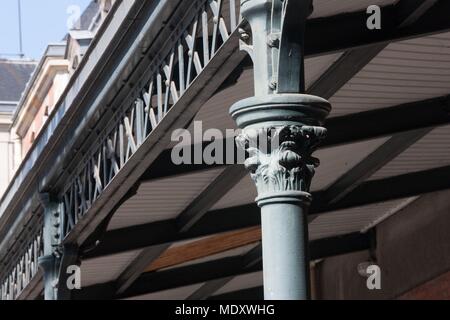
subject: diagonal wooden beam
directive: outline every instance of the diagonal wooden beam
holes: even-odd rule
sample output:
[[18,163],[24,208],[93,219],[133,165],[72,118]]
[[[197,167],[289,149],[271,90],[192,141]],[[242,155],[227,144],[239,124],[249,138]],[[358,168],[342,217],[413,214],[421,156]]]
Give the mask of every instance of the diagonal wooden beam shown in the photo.
[[346,208],[355,207],[392,200],[416,196],[433,192],[450,189],[450,166],[446,166],[437,168],[404,174],[392,177],[364,182],[342,199],[334,204],[326,206],[318,203],[312,205],[312,212],[318,212],[346,209]]
[[337,145],[373,139],[386,136],[392,136],[398,133],[424,128],[430,128],[450,124],[450,96],[446,95],[445,96],[413,102],[385,108],[367,111],[329,119],[326,125],[329,132],[328,136],[324,142],[323,147],[335,146]]
[[198,301],[201,300],[205,300],[216,292],[222,288],[233,279],[234,279],[234,275],[229,277],[221,278],[222,279],[217,279],[209,281],[203,285],[188,297],[186,300],[194,300]]
[[[334,203],[342,198],[373,174],[431,131],[431,129],[421,129],[413,131],[401,133],[392,137],[387,141],[345,174],[325,191],[325,195],[323,200],[330,204]],[[311,93],[327,98],[331,98],[334,94],[350,80],[374,58],[387,47],[388,43],[383,43],[350,50],[344,53],[336,63],[334,63],[310,89]],[[423,15],[439,1],[435,0],[401,0],[396,6],[400,14],[399,19],[400,23],[398,27],[400,29],[404,28],[420,20]]]
[[140,276],[132,286],[118,298],[125,298],[137,296],[175,288],[180,286],[185,286],[205,282],[219,278],[233,276],[237,274],[249,273],[261,270],[261,265],[256,265],[251,268],[243,270],[243,256],[235,256],[188,266],[156,272],[147,273]]
[[[111,299],[116,298],[123,299],[176,288],[189,285],[207,282],[216,280],[260,271],[262,270],[261,257],[261,251],[258,247],[243,255],[225,258],[156,272],[143,273],[128,290],[119,295],[115,295],[111,288],[115,288],[115,282],[101,284],[83,288],[79,291],[75,292],[74,298],[83,300],[102,297]],[[373,233],[355,233],[347,235],[317,240],[312,241],[310,244],[311,257],[313,260],[325,258],[330,256],[365,250],[369,249],[372,242]]]
[[236,210],[225,209],[209,211],[189,232],[179,233],[175,219],[167,220],[110,231],[105,236],[103,240],[96,249],[83,255],[83,259],[85,260],[132,250],[136,250],[154,246],[209,236],[220,233],[224,233],[249,228],[260,225],[260,220],[259,209],[252,205],[238,207]]
[[417,22],[434,6],[440,1],[438,0],[402,0],[395,5],[398,12],[399,22],[400,20],[399,29],[404,28],[409,26]]
[[306,39],[305,52],[307,56],[314,56],[334,52],[339,52],[370,45],[381,44],[404,40],[448,30],[450,21],[445,13],[450,11],[450,3],[445,0],[432,1],[412,0],[405,0],[396,5],[381,7],[383,22],[381,30],[370,30],[366,27],[367,15],[366,10],[350,13],[346,13],[335,16],[324,18],[320,18],[309,20],[306,29]]
[[[200,195],[191,202],[188,206],[179,216],[176,220],[178,233],[188,232],[208,211],[228,190],[243,178],[246,173],[244,168],[239,165],[234,165],[226,168]],[[120,276],[117,282],[117,293],[120,294],[127,290],[142,273],[170,247],[171,243],[167,243],[154,247],[144,249],[130,264]]]
[[250,288],[231,292],[223,294],[210,297],[208,300],[242,300],[252,301],[253,300],[263,300],[264,298],[264,290],[263,286],[259,286],[259,287]]
[[[365,234],[358,232],[341,236],[332,237],[310,242],[310,247],[309,249],[312,253],[312,259],[316,260],[327,257],[365,250],[376,246],[376,238],[375,229],[371,229]],[[224,278],[210,281],[205,284],[190,296],[187,300],[203,300],[207,299],[233,279],[233,277]],[[259,258],[262,259],[261,254],[262,247],[261,245],[250,254],[259,255]],[[252,263],[261,261],[254,258],[249,261]]]
[[[231,276],[227,277],[210,281],[209,281],[203,285],[188,297],[187,300],[205,300],[227,284],[235,277]],[[262,246],[260,243],[256,248],[252,249],[249,253],[246,254],[243,267],[244,273],[247,269],[251,269],[254,265],[262,263]]]
[[412,145],[429,133],[433,129],[420,129],[399,134],[391,138],[348,171],[334,183],[325,190],[324,194],[324,198],[327,203],[333,204],[344,197],[380,169],[406,150]]
[[169,249],[165,252],[149,266],[146,268],[145,272],[149,272],[174,266],[224,252],[261,241],[261,229],[258,225],[254,227],[225,233],[208,237],[182,245],[177,246]]
[[[382,51],[388,46],[389,42],[377,43],[363,47],[350,49],[343,53],[341,57],[308,89],[309,93],[315,95],[328,99],[332,97],[336,93],[350,80],[371,61]],[[397,30],[406,27],[416,22],[432,7],[439,1],[436,0],[402,0],[394,6],[398,13],[398,21],[400,21]]]
[[126,291],[142,273],[148,266],[150,262],[155,260],[163,254],[170,246],[170,244],[162,244],[143,249],[141,253],[129,263],[129,264],[119,276],[115,284],[115,292],[119,295]]
[[352,49],[343,53],[341,57],[314,83],[311,86],[308,90],[310,94],[319,96],[329,100],[333,96],[350,80],[382,51],[388,44],[381,44],[360,48]]
[[192,228],[207,212],[214,204],[218,201],[233,187],[244,178],[247,173],[245,169],[242,165],[232,165],[225,168],[225,169],[198,197],[194,199],[186,209],[178,216],[177,221],[180,232],[185,232]]

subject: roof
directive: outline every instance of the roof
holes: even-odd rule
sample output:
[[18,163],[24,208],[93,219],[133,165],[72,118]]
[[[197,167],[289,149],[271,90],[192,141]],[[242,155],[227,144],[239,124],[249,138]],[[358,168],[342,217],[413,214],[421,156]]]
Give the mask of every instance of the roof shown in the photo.
[[[33,62],[33,73],[30,72],[29,76],[25,82],[16,101],[18,106],[13,116],[13,122],[16,121],[22,107],[26,99],[32,88],[35,84],[35,82],[39,75],[45,63],[48,58],[63,58],[65,53],[66,43],[62,42],[63,43],[57,43],[49,44],[39,62]],[[1,96],[0,99],[1,102]]]
[[77,40],[92,39],[94,35],[91,31],[87,30],[73,30],[69,32],[69,35],[73,38]]
[[0,60],[0,101],[7,102],[17,102],[19,101],[28,81],[36,66],[36,62],[32,61],[12,60]]
[[[89,34],[89,30],[92,24],[97,16],[99,12],[100,8],[98,1],[99,0],[92,0],[91,2],[82,13],[81,16],[77,22],[76,27],[68,32],[62,40],[65,41],[69,35],[70,34],[73,38],[77,38],[79,37],[73,35],[78,35],[80,31],[87,31],[87,34]],[[83,37],[81,38],[85,38],[87,37]]]
[[99,11],[99,5],[98,1],[93,0],[83,12],[80,18],[80,29],[83,30],[88,30],[93,20]]

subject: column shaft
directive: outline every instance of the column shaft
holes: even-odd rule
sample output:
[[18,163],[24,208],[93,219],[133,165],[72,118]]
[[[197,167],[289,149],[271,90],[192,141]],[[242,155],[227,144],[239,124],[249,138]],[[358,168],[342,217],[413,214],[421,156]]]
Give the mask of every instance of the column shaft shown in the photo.
[[300,202],[296,203],[285,202],[285,203],[276,202],[263,205],[261,209],[262,216],[263,252],[264,288],[265,300],[302,300],[309,299],[309,269],[307,256],[307,233],[306,208]]
[[43,271],[44,283],[44,300],[56,300],[56,294],[55,281],[57,280],[56,263],[56,258],[52,255],[47,255],[39,258],[39,264]]
[[305,94],[304,67],[304,31],[307,17],[313,12],[313,0],[241,0],[241,14],[246,23],[241,26],[241,49],[246,51],[252,59],[254,65],[255,97],[239,101],[232,106],[230,113],[242,132],[235,141],[248,154],[245,164],[255,182],[258,192],[257,204],[261,207],[265,298],[269,300],[300,300],[309,299],[309,260],[307,252],[308,243],[307,210],[311,201],[310,188],[315,169],[319,166],[319,160],[312,156],[319,144],[326,137],[326,130],[322,126],[331,109],[329,102],[321,98]]
[[45,300],[56,300],[57,296],[58,266],[58,246],[60,242],[60,234],[59,230],[60,226],[59,207],[58,202],[53,199],[50,194],[41,194],[40,197],[41,203],[44,208],[44,229],[43,234],[44,250],[44,256],[39,258],[39,265],[42,269],[44,274],[44,296]]

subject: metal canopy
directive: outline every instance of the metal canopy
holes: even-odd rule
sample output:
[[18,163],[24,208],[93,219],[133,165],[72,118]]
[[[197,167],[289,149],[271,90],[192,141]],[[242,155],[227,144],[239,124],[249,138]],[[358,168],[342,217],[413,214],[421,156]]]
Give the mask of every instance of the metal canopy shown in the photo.
[[[310,224],[313,257],[319,259],[338,254],[370,249],[373,244],[373,228],[378,220],[387,214],[393,214],[422,194],[450,188],[450,160],[443,151],[449,139],[449,76],[446,69],[450,63],[449,36],[450,23],[445,13],[450,9],[448,1],[435,1],[405,26],[398,27],[407,12],[416,16],[415,1],[380,1],[387,26],[373,33],[357,26],[366,18],[365,1],[350,1],[340,4],[315,1],[316,11],[308,22],[306,51],[307,85],[310,91],[329,95],[335,108],[327,124],[330,134],[320,152],[339,157],[354,151],[352,158],[329,169],[322,184],[315,189]],[[246,252],[208,261],[193,260],[191,265],[179,266],[158,272],[145,272],[148,266],[175,243],[198,240],[229,232],[260,226],[259,211],[252,201],[253,193],[240,178],[225,182],[216,190],[212,184],[228,169],[220,165],[174,167],[168,161],[171,149],[165,133],[178,125],[187,126],[193,119],[202,120],[221,129],[227,128],[228,105],[251,93],[251,72],[237,49],[237,32],[228,6],[223,6],[221,14],[228,27],[227,36],[221,29],[214,35],[224,38],[214,57],[200,68],[194,84],[173,108],[175,112],[160,121],[160,129],[136,146],[135,154],[102,191],[100,201],[68,235],[67,240],[85,244],[105,218],[113,214],[107,230],[99,234],[100,246],[80,254],[89,276],[85,288],[73,298],[188,297],[200,298],[257,297],[261,292],[257,280],[250,287],[230,285],[230,290],[223,289],[235,278],[259,273],[261,268],[258,246]],[[106,137],[96,129],[106,129],[113,110],[120,110],[120,104],[107,104],[110,110],[95,103],[100,96],[117,97],[126,105],[144,83],[138,79],[146,78],[146,54],[124,50],[132,43],[123,39],[121,61],[99,62],[111,69],[97,79],[121,76],[126,85],[119,87],[105,85],[103,90],[92,88],[81,91],[93,104],[85,110],[90,128],[88,135],[75,136],[67,150],[53,149],[67,138],[73,127],[82,128],[71,115],[80,98],[69,91],[59,107],[69,110],[68,116],[61,111],[53,116],[52,134],[45,133],[31,157],[26,160],[1,204],[0,235],[6,236],[5,230],[14,230],[15,236],[1,238],[1,253],[14,248],[26,216],[37,206],[32,182],[39,178],[43,189],[55,190],[67,182],[68,172],[76,172],[79,158],[70,156],[77,150],[78,155],[90,150],[93,141]],[[168,32],[162,28],[161,18],[188,8],[192,18],[209,2],[197,1],[190,7],[181,1],[158,1],[155,6],[117,6],[118,18],[137,13],[153,22],[134,30],[112,19],[115,29],[138,34],[147,27],[145,44],[157,43]],[[43,167],[38,163],[63,156],[60,169],[42,177]],[[40,293],[41,274],[37,274],[22,295],[37,297]],[[134,59],[133,69],[119,72],[124,63]],[[7,270],[14,267],[14,258],[1,261]],[[229,76],[236,80],[224,87],[220,86]],[[358,53],[360,62],[347,69]],[[99,35],[98,46],[108,34]],[[237,1],[224,1],[228,5],[237,5]],[[95,67],[86,65],[78,77],[87,69]],[[184,192],[174,192],[176,186]],[[187,281],[186,274],[193,274]]]

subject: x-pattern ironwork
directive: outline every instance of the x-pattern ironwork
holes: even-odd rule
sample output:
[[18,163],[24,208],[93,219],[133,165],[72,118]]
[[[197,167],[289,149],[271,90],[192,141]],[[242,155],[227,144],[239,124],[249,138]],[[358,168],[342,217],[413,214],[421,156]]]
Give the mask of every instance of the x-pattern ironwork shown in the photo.
[[1,286],[0,291],[0,300],[14,300],[18,298],[23,291],[29,284],[31,282],[38,272],[39,267],[38,262],[39,257],[43,256],[43,232],[41,227],[29,243],[24,248],[21,255],[18,255],[14,263],[8,269],[6,267],[7,273],[1,275],[0,282]]
[[196,12],[190,24],[183,30],[179,31],[167,56],[153,70],[148,82],[141,89],[133,101],[119,115],[115,124],[109,134],[105,135],[100,143],[94,145],[88,156],[67,185],[62,195],[61,208],[63,213],[62,230],[63,238],[68,235],[82,217],[86,214],[108,185],[126,164],[150,134],[164,118],[171,108],[185,93],[195,79],[204,69],[236,27],[238,17],[236,13],[238,8],[235,0],[206,0]]

